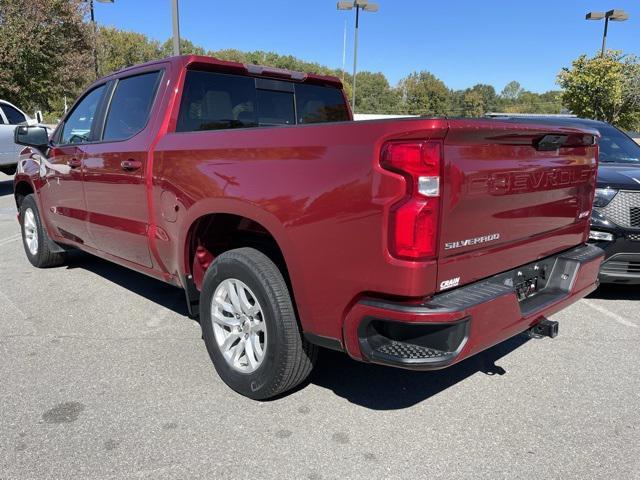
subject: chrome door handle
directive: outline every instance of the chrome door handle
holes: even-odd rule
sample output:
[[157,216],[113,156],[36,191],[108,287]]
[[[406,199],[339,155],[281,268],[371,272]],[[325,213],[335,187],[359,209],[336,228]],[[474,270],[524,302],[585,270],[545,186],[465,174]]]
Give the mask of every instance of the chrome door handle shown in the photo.
[[79,168],[82,166],[82,161],[76,158],[72,158],[67,161],[67,165],[72,169]]
[[142,166],[142,162],[135,160],[128,159],[130,160],[125,160],[121,162],[121,168],[125,171],[134,171],[139,170]]

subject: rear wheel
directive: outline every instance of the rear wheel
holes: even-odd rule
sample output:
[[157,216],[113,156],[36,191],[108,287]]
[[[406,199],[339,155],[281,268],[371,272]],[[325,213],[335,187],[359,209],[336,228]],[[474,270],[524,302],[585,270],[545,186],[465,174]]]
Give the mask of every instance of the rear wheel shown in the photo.
[[59,253],[51,251],[49,247],[51,241],[46,232],[43,226],[33,194],[25,196],[20,206],[20,215],[23,243],[24,249],[28,259],[33,266],[40,268],[46,268],[60,265],[64,262],[66,257],[64,252]]
[[305,380],[311,371],[317,355],[317,349],[302,338],[286,282],[278,268],[267,256],[252,248],[241,248],[226,252],[217,257],[205,274],[200,302],[200,321],[206,346],[217,372],[225,383],[239,393],[253,399],[262,400],[276,396],[293,388]]

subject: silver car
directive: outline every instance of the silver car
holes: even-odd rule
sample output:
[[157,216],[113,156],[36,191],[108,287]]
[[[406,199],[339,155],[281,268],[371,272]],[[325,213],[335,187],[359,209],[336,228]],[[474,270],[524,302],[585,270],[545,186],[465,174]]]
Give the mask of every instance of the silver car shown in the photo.
[[22,111],[14,105],[4,100],[0,100],[0,172],[6,173],[7,175],[11,175],[15,172],[18,156],[23,147],[19,146],[14,143],[14,131],[16,126],[21,124],[36,125],[42,121],[41,115],[37,112],[37,119],[32,119]]

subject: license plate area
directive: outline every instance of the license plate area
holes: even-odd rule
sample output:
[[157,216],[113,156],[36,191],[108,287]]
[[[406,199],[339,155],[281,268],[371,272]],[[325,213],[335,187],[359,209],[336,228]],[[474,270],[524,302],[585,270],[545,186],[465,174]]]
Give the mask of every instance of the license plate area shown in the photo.
[[508,277],[504,279],[503,284],[512,288],[517,297],[518,301],[521,302],[535,296],[547,287],[548,278],[552,268],[552,263],[543,261],[521,267],[509,273]]
[[524,300],[533,296],[537,293],[538,289],[538,282],[539,280],[537,276],[532,277],[524,279],[524,280],[516,284],[514,288],[516,294],[519,301]]

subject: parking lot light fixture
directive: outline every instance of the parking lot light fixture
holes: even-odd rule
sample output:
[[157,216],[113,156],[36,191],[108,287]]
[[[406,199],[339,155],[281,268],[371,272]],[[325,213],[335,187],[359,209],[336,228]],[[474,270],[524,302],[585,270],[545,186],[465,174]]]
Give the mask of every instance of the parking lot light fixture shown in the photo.
[[[84,3],[89,3],[90,9],[90,18],[92,25],[94,35],[93,46],[94,68],[96,78],[99,78],[99,73],[97,51],[97,24],[95,19],[94,6],[94,0],[88,0],[83,0]],[[116,0],[95,0],[100,3],[114,3]]]
[[360,10],[372,13],[378,12],[379,8],[378,4],[368,2],[368,0],[354,0],[350,1],[341,1],[337,3],[337,10],[351,10],[355,8],[356,12],[354,42],[354,58],[353,73],[352,96],[352,110],[355,114],[356,90],[357,57],[359,22],[359,14]]
[[590,20],[597,21],[605,19],[603,38],[602,43],[601,56],[605,56],[606,45],[606,41],[608,30],[608,25],[609,21],[616,21],[620,22],[628,20],[629,16],[624,10],[618,9],[614,9],[606,12],[590,12],[586,14],[586,20]]

